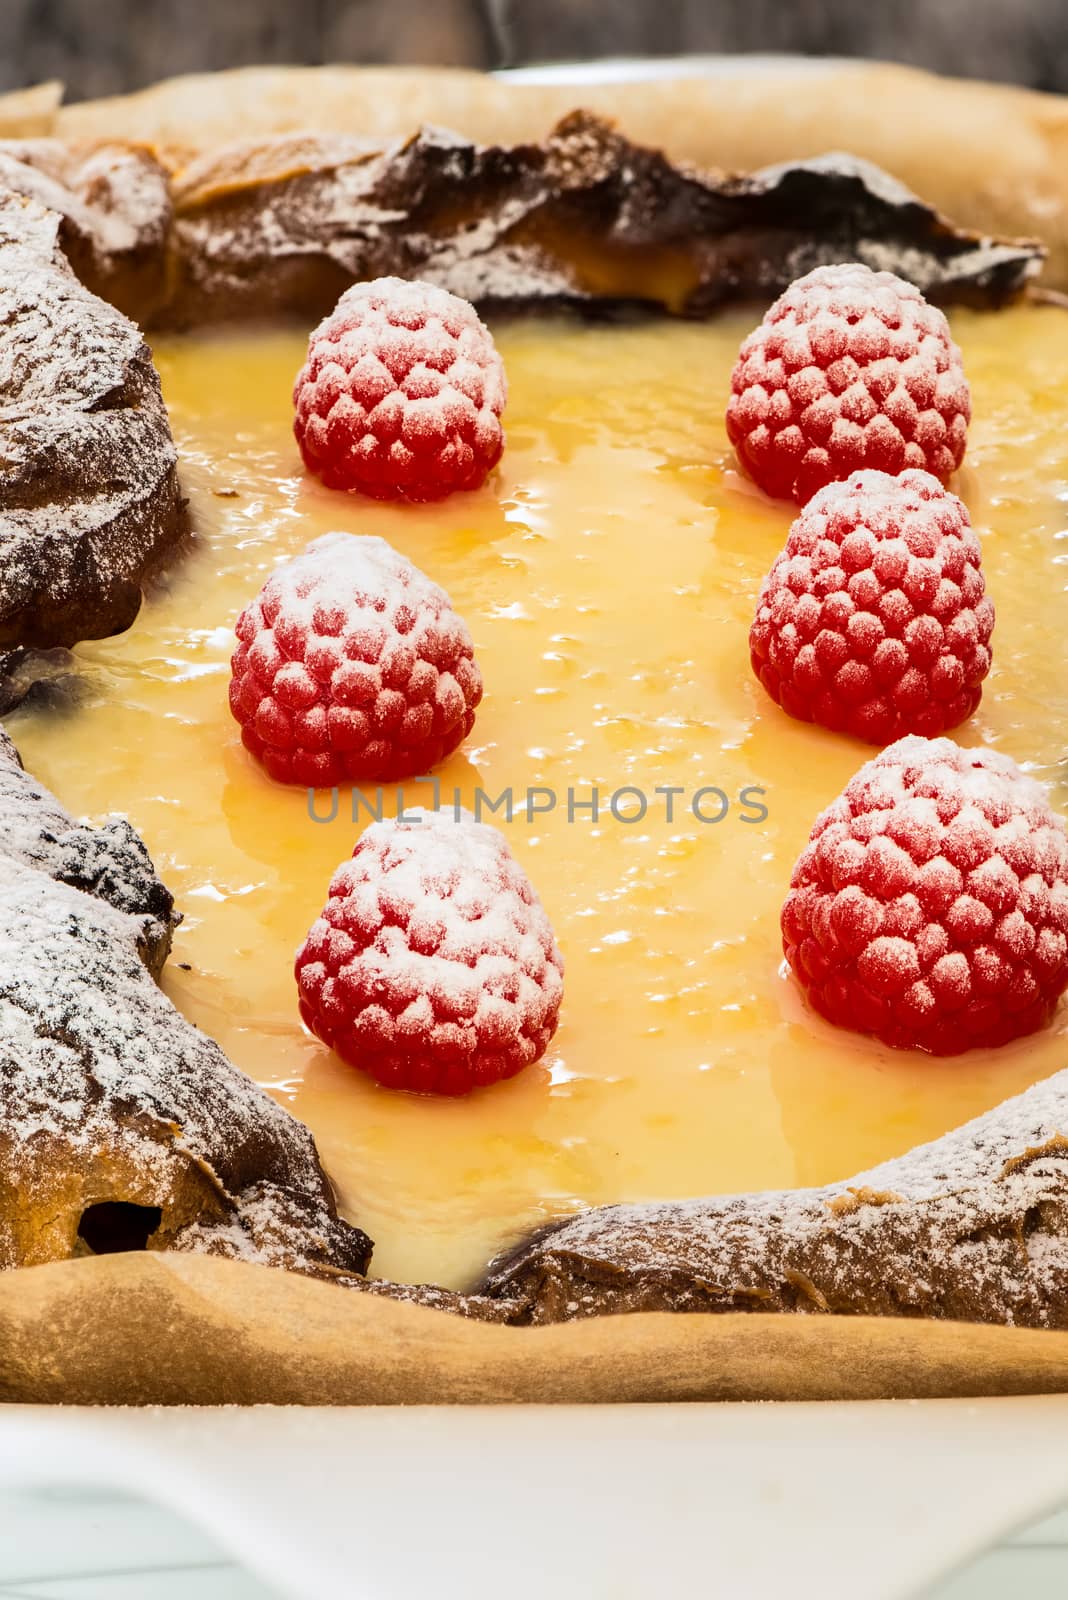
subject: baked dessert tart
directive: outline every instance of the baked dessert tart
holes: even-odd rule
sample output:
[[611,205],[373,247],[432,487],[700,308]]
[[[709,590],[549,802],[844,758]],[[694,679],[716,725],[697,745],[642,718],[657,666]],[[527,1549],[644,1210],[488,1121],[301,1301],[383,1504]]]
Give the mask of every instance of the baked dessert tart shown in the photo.
[[[3,383],[0,628],[10,738],[0,751],[5,925],[0,1265],[17,1268],[122,1249],[198,1251],[276,1266],[499,1323],[548,1323],[619,1311],[819,1311],[1066,1328],[1064,1157],[1067,1144],[1058,806],[1067,712],[1061,679],[1059,399],[1068,325],[1041,277],[1044,243],[968,231],[854,156],[804,160],[738,177],[689,165],[574,107],[522,143],[407,126],[382,143],[372,74],[364,121],[299,73],[279,90],[277,122],[235,142],[205,113],[174,120],[189,88],[164,86],[155,100],[41,111],[0,148],[0,377]],[[864,972],[874,1011],[857,1016],[856,970],[815,965],[818,919],[870,911],[817,905],[812,826],[851,828],[882,781],[901,799],[912,865],[994,878],[1008,859],[1028,943],[959,984],[961,885],[935,915],[936,872],[904,887],[949,942],[928,958],[899,904]],[[856,691],[809,696],[798,643],[805,605],[858,573],[876,587],[906,557],[875,545],[911,537],[953,662],[922,656],[927,613],[911,589],[892,706],[859,622],[824,644]],[[774,362],[820,368],[828,318],[870,331],[857,293],[885,307],[878,358],[919,361],[901,405],[875,384],[795,449],[775,411]],[[339,396],[364,427],[376,367],[408,339],[411,412],[357,456],[337,456]],[[1016,829],[970,860],[952,819],[987,805],[983,827]],[[394,720],[367,732],[368,695],[396,701]],[[433,444],[446,403],[462,444]],[[505,93],[485,84],[467,111]]]

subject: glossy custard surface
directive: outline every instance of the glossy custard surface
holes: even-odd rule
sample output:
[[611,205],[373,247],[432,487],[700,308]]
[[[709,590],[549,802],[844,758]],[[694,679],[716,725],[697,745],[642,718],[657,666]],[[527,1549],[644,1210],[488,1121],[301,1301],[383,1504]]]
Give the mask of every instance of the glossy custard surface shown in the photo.
[[[759,585],[786,536],[791,508],[766,501],[735,472],[722,423],[731,364],[752,316],[729,316],[707,326],[665,323],[596,327],[528,320],[496,328],[510,383],[505,461],[486,489],[433,508],[390,508],[327,491],[303,475],[291,432],[291,381],[304,355],[304,335],[276,330],[160,342],[156,350],[199,540],[124,636],[79,648],[84,693],[72,712],[23,709],[9,724],[27,763],[77,815],[123,811],[142,832],[185,917],[164,982],[175,1003],[313,1130],[346,1212],[376,1239],[376,1274],[466,1285],[498,1247],[543,1218],[593,1203],[805,1184],[841,1177],[938,1134],[1068,1063],[1066,1011],[1049,1031],[1001,1051],[942,1061],[888,1051],[815,1020],[780,971],[779,906],[812,821],[871,751],[789,719],[767,700],[748,669],[747,635]],[[551,915],[567,964],[563,1023],[546,1059],[514,1080],[456,1102],[383,1092],[307,1036],[297,1016],[292,957],[369,814],[342,791],[335,816],[265,778],[243,749],[225,704],[234,618],[274,565],[333,528],[385,536],[449,591],[471,628],[488,690],[469,743],[439,771],[442,803],[513,791],[514,820],[497,815]],[[987,582],[998,608],[993,670],[980,711],[955,737],[1005,749],[1066,798],[1068,485],[1068,315],[1052,308],[954,317],[975,402],[969,454],[958,484],[982,538]],[[429,785],[409,785],[403,803],[432,804]],[[599,789],[601,817],[584,808]]]

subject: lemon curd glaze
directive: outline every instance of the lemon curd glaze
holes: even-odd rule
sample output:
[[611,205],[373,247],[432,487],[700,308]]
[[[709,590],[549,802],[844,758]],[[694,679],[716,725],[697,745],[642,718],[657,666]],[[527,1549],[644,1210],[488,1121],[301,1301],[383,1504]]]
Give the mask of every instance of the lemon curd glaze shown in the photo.
[[[766,699],[748,668],[747,633],[760,583],[786,536],[792,510],[766,500],[736,473],[722,426],[730,369],[751,315],[709,323],[590,327],[539,320],[496,328],[510,383],[503,466],[484,490],[432,508],[393,508],[327,491],[303,474],[291,432],[291,381],[304,355],[304,333],[275,330],[161,341],[156,349],[198,540],[125,635],[78,649],[84,694],[70,713],[24,709],[10,723],[28,766],[78,815],[124,811],[142,834],[185,916],[163,984],[176,1004],[314,1132],[346,1213],[374,1236],[376,1274],[465,1286],[498,1247],[547,1217],[602,1202],[809,1184],[842,1177],[936,1135],[1068,1063],[1066,1011],[1047,1032],[1005,1049],[943,1061],[887,1050],[814,1019],[781,971],[779,907],[812,821],[871,751],[788,718]],[[311,1038],[298,1022],[292,957],[369,815],[342,792],[333,821],[312,821],[306,792],[273,785],[244,751],[226,705],[233,621],[273,567],[331,528],[384,536],[445,587],[471,628],[488,690],[470,740],[438,773],[443,802],[513,789],[515,820],[497,816],[546,905],[568,964],[561,1028],[545,1060],[511,1081],[455,1102],[382,1091]],[[1068,730],[1064,641],[1068,552],[1068,315],[1050,308],[955,316],[976,414],[958,484],[982,538],[987,581],[998,608],[993,670],[980,711],[955,737],[1004,749],[1049,784],[1060,807]],[[627,784],[649,797],[640,822],[567,810]],[[731,803],[721,822],[698,822],[689,801],[703,785],[721,789]],[[529,786],[554,792],[556,809],[531,816],[521,804]],[[429,785],[410,785],[404,803],[431,803]],[[756,808],[740,802],[747,785],[766,791]],[[699,808],[713,818],[724,804],[706,795]],[[681,788],[667,821],[666,787]]]

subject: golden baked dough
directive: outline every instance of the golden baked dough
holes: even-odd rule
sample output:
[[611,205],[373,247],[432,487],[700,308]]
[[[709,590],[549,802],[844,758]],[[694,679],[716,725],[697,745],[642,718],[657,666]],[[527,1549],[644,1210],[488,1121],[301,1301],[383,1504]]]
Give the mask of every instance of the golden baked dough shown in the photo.
[[63,95],[63,85],[56,80],[41,85],[0,95],[0,138],[30,138],[51,134]]

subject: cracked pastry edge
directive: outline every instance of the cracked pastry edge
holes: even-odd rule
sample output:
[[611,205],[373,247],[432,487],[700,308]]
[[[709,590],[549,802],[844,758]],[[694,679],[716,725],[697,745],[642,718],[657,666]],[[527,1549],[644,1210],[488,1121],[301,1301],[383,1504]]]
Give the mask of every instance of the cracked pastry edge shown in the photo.
[[578,106],[617,122],[633,141],[663,149],[671,159],[708,168],[751,171],[773,163],[810,158],[830,149],[848,149],[886,169],[949,215],[981,232],[1040,237],[1050,249],[1044,282],[1054,288],[1068,289],[1068,98],[1005,85],[947,78],[891,62],[719,57],[644,77],[641,63],[622,80],[564,77],[558,82],[519,81],[462,69],[367,67],[255,67],[177,77],[129,95],[61,106],[54,83],[0,99],[0,130],[10,135],[50,133],[64,139],[125,139],[157,145],[175,162],[240,137],[263,138],[311,127],[384,141],[407,137],[420,122],[448,127],[483,144],[515,144],[540,140],[554,123]]
[[689,1201],[602,1207],[547,1226],[493,1263],[478,1290],[486,1298],[509,1302],[507,1321],[526,1323],[564,1322],[600,1313],[652,1310],[797,1312],[940,1318],[1038,1328],[1068,1328],[1068,1133],[1068,1075],[1066,1069],[948,1134],[849,1179],[819,1188],[755,1193]]
[[0,815],[5,823],[0,855],[95,897],[141,922],[135,941],[142,960],[152,976],[158,978],[170,953],[173,931],[181,921],[171,894],[156,874],[145,844],[126,818],[110,817],[98,828],[76,823],[51,793],[25,770],[15,744],[0,725]]
[[310,132],[231,142],[167,172],[145,149],[113,143],[80,146],[42,140],[0,142],[0,182],[64,211],[63,241],[80,275],[149,327],[188,327],[216,321],[290,314],[313,320],[325,314],[352,280],[385,275],[426,278],[478,303],[519,307],[548,302],[632,301],[702,317],[730,299],[772,298],[800,273],[845,258],[904,272],[930,297],[995,305],[1019,292],[1040,269],[1043,247],[1033,241],[1000,239],[958,228],[883,171],[851,156],[821,156],[737,175],[670,162],[659,149],[634,143],[601,119],[576,110],[535,143],[483,145],[433,126],[386,145],[358,137]]
[[341,1220],[311,1134],[227,1059],[219,1047],[180,1015],[156,984],[174,920],[172,903],[136,833],[116,818],[99,830],[78,825],[23,768],[11,740],[0,734],[0,1269],[67,1259],[83,1251],[79,1232],[89,1207],[120,1201],[158,1214],[147,1248],[203,1251],[334,1279],[365,1272],[372,1246],[364,1233]]
[[331,308],[340,290],[353,280],[385,275],[425,278],[481,305],[521,306],[547,302],[635,301],[687,316],[705,316],[731,300],[772,298],[805,271],[846,258],[905,273],[930,298],[998,305],[1018,293],[1040,268],[1041,245],[971,234],[946,220],[881,170],[849,156],[825,156],[737,176],[671,164],[658,149],[635,144],[602,120],[577,110],[535,145],[483,146],[431,126],[384,149],[344,136],[303,136],[237,144],[203,157],[175,177],[170,300],[158,313],[162,326],[288,312],[314,318]]
[[385,150],[340,136],[307,135],[237,143],[170,175],[145,148],[39,139],[0,142],[0,435],[9,467],[0,494],[0,641],[0,700],[9,707],[34,681],[17,647],[49,648],[122,630],[136,615],[145,581],[187,535],[174,446],[155,368],[138,329],[110,301],[159,326],[291,313],[315,320],[353,279],[392,273],[427,278],[476,301],[510,305],[637,299],[691,315],[706,315],[726,299],[774,293],[811,266],[846,256],[905,271],[930,295],[997,305],[1028,282],[1040,263],[1041,247],[980,237],[955,228],[879,171],[842,156],[735,178],[672,166],[657,150],[640,148],[586,113],[574,113],[539,145],[485,148],[432,128]]
[[63,217],[34,199],[0,188],[0,445],[5,463],[0,499],[0,650],[20,645],[50,647],[121,630],[137,616],[144,581],[186,536],[185,508],[178,484],[177,455],[151,354],[137,326],[79,282],[62,250]]

